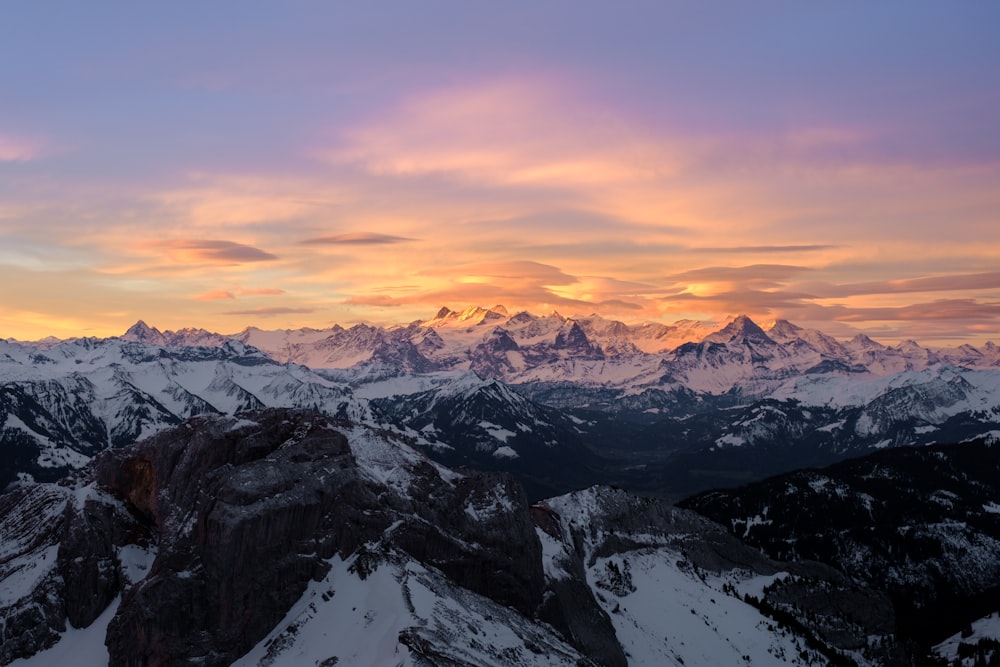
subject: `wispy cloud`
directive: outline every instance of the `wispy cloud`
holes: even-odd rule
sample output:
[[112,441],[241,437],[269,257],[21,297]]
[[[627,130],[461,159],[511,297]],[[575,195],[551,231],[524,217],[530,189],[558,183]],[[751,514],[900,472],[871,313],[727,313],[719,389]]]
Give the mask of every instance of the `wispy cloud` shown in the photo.
[[236,297],[234,293],[227,290],[218,289],[196,296],[195,298],[202,301],[231,300],[235,299]]
[[392,175],[447,174],[461,179],[503,185],[552,185],[609,184],[624,180],[645,179],[670,169],[669,159],[632,127],[600,110],[576,106],[570,113],[568,93],[563,82],[521,76],[425,92],[403,101],[399,106],[363,126],[345,132],[343,145],[321,155],[335,163],[358,163],[372,173]]
[[417,240],[412,238],[401,236],[369,232],[358,232],[356,233],[346,233],[310,238],[300,242],[307,245],[386,245],[409,242]]
[[687,249],[688,252],[706,254],[760,254],[783,253],[800,253],[815,252],[839,248],[841,246],[828,244],[802,244],[800,245],[758,245],[736,246],[702,247],[692,247]]
[[843,297],[880,294],[895,294],[948,291],[984,290],[1000,288],[1000,272],[982,272],[978,273],[918,277],[914,278],[839,284],[810,284],[808,288],[819,296],[826,297]]
[[733,267],[715,266],[695,269],[667,276],[670,280],[678,282],[688,281],[699,282],[754,282],[761,281],[772,282],[786,280],[796,275],[813,270],[808,267],[802,266],[774,264],[760,264],[747,266]]
[[247,289],[241,287],[237,287],[232,289],[217,289],[195,296],[196,299],[202,301],[233,300],[245,296],[258,296],[277,295],[284,294],[285,290],[275,288]]
[[146,244],[151,248],[165,252],[174,259],[180,261],[189,261],[228,265],[245,263],[273,261],[279,259],[276,255],[252,246],[225,240],[197,239],[170,239],[153,241]]
[[832,319],[848,322],[886,321],[919,321],[928,320],[951,321],[959,323],[994,321],[1000,319],[1000,302],[993,301],[987,302],[971,299],[943,299],[929,302],[916,303],[898,307],[865,308],[851,307],[833,307],[829,309],[833,315]]
[[350,297],[342,302],[348,305],[356,305],[380,307],[398,307],[403,305],[404,301],[384,294],[377,294],[373,295],[359,295]]
[[41,142],[33,139],[0,133],[0,162],[24,162],[33,160],[38,158],[42,155],[43,149]]
[[267,317],[273,317],[281,315],[298,314],[307,314],[316,312],[320,309],[309,307],[263,307],[254,309],[231,311],[225,311],[223,315],[236,316]]

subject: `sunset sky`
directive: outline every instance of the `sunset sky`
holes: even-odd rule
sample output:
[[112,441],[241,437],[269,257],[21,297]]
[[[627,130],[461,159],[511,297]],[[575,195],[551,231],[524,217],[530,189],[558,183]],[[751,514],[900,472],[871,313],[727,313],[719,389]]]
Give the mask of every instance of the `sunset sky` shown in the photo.
[[92,2],[5,2],[0,31],[0,338],[119,334],[139,318],[162,329],[192,326],[228,333],[253,325],[270,328],[404,322],[431,317],[440,306],[481,305],[637,320],[718,319],[742,312],[763,323],[780,317],[846,337],[861,329],[884,343],[910,338],[933,345],[1000,340],[1000,2],[569,2]]

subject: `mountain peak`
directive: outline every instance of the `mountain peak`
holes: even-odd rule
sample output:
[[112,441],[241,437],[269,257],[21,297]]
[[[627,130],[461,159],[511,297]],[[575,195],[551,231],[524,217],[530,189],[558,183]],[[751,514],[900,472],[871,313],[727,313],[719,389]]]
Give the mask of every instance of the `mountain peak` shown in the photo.
[[797,337],[799,333],[804,329],[784,319],[777,319],[768,330],[768,335],[772,338],[787,338],[789,339]]
[[423,321],[418,321],[417,324],[430,327],[451,326],[467,327],[471,325],[475,326],[508,319],[508,310],[500,304],[489,309],[479,306],[470,306],[459,312],[443,306],[433,318]]
[[883,346],[864,334],[860,333],[851,338],[850,342],[855,345],[862,348],[883,348]]
[[161,332],[154,327],[149,327],[144,321],[140,319],[136,323],[126,330],[122,337],[125,340],[136,342],[148,342],[161,338]]
[[705,339],[714,342],[721,342],[725,343],[746,340],[762,343],[774,343],[761,328],[747,315],[740,315],[722,329],[710,335]]

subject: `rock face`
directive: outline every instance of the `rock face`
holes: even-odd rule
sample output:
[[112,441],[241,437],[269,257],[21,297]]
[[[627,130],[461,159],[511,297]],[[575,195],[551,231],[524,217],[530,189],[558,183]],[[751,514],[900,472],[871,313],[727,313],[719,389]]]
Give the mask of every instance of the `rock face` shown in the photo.
[[[99,626],[111,666],[222,665],[285,667],[301,664],[349,664],[622,667],[631,664],[904,664],[916,654],[896,644],[894,606],[886,592],[824,564],[793,556],[790,563],[773,560],[700,515],[609,487],[594,487],[529,506],[523,488],[505,473],[456,472],[435,464],[391,433],[308,411],[272,409],[232,416],[202,415],[135,445],[101,454],[84,473],[57,484],[23,484],[0,499],[0,665],[34,654],[71,635],[64,630]],[[996,515],[996,501],[970,494],[983,508],[985,522]]]
[[[228,666],[272,629],[312,581],[325,575],[330,558],[360,553],[389,536],[393,547],[415,561],[432,564],[454,583],[531,617],[541,602],[543,590],[540,550],[521,487],[503,474],[459,475],[438,467],[404,445],[387,441],[387,435],[309,412],[272,410],[231,417],[199,417],[132,447],[109,451],[97,458],[84,478],[58,485],[28,485],[2,497],[5,548],[15,556],[4,561],[2,573],[36,590],[5,610],[3,663],[46,647],[64,628],[64,616],[76,627],[87,627],[119,593],[123,597],[106,635],[111,665],[203,664]],[[157,555],[146,575],[134,585],[123,573],[122,546],[156,541]],[[42,528],[33,521],[40,511],[50,516]],[[48,566],[31,568],[32,556]]]
[[0,664],[31,655],[56,641],[68,622],[75,627],[89,626],[130,580],[119,559],[119,549],[127,544],[148,546],[152,537],[147,528],[114,499],[91,484],[68,481],[61,485],[34,485],[22,487],[0,497],[0,608],[3,612],[0,627]]
[[[458,584],[529,614],[541,599],[542,579],[537,546],[531,550],[533,531],[525,513],[504,513],[496,521],[476,522],[460,509],[484,494],[496,494],[507,504],[526,507],[525,495],[508,478],[495,475],[467,477],[448,484],[433,465],[418,457],[407,458],[401,449],[375,469],[360,465],[343,431],[351,428],[316,415],[275,411],[258,414],[244,426],[221,420],[196,421],[130,449],[116,451],[98,460],[95,477],[157,526],[160,537],[160,554],[148,578],[127,592],[107,634],[113,665],[157,664],[166,660],[200,660],[204,664],[229,664],[273,628],[313,578],[324,575],[324,562],[336,554],[346,556],[379,539],[393,525],[393,543],[418,561],[433,563]],[[398,476],[397,494],[371,477],[379,472]],[[509,554],[504,547],[512,542],[527,547]],[[480,546],[473,554],[468,545],[471,532]]]

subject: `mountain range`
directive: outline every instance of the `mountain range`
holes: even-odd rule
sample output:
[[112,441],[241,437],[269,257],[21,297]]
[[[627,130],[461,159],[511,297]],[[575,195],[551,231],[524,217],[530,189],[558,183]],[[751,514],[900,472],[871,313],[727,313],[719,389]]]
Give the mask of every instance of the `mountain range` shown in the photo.
[[49,481],[85,464],[96,452],[140,439],[195,415],[272,407],[312,408],[398,432],[442,463],[514,472],[538,499],[600,481],[674,498],[712,487],[735,484],[803,466],[823,465],[885,447],[996,437],[1000,430],[1000,350],[993,344],[934,350],[909,342],[886,347],[861,334],[845,341],[780,320],[765,330],[744,315],[717,326],[696,322],[629,325],[595,316],[568,318],[555,313],[542,316],[495,307],[440,311],[430,319],[397,326],[262,331],[253,327],[229,336],[196,329],[162,332],[140,321],[119,337],[0,343],[0,486],[24,476]]
[[435,463],[394,433],[312,411],[272,408],[235,415],[201,415],[130,446],[103,451],[83,470],[54,483],[21,482],[0,498],[0,664],[177,665],[284,667],[294,665],[582,666],[767,664],[772,665],[861,665],[964,664],[963,658],[1000,659],[985,631],[995,613],[1000,527],[995,499],[1000,490],[995,444],[979,443],[886,451],[829,469],[788,475],[741,490],[701,494],[678,506],[601,485],[532,503],[510,474],[453,470]]
[[0,664],[223,665],[717,665],[721,664],[974,665],[1000,659],[996,580],[1000,570],[1000,365],[995,345],[932,350],[911,342],[885,347],[861,335],[845,341],[780,320],[765,330],[743,315],[723,324],[628,325],[600,318],[511,313],[499,307],[439,311],[432,319],[396,326],[213,333],[194,329],[162,332],[139,322],[120,337],[0,343],[0,561]]

